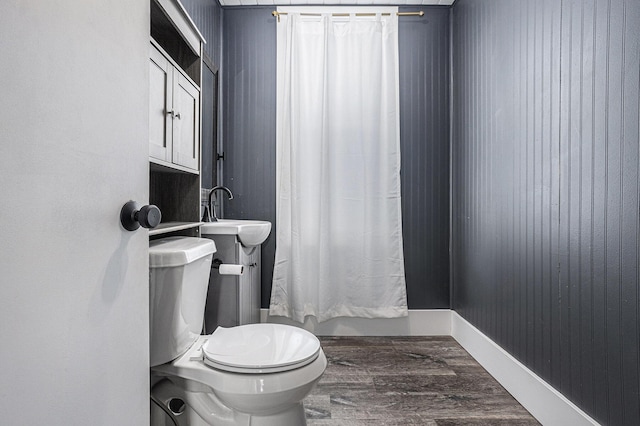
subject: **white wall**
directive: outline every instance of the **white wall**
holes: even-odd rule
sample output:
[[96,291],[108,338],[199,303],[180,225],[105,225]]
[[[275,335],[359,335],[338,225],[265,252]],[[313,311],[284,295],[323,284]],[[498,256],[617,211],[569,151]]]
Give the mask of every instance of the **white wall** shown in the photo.
[[118,223],[119,208],[130,198],[144,203],[148,197],[148,68],[149,0],[70,1],[1,0],[0,13],[0,425],[148,425],[148,314],[147,231],[125,232]]

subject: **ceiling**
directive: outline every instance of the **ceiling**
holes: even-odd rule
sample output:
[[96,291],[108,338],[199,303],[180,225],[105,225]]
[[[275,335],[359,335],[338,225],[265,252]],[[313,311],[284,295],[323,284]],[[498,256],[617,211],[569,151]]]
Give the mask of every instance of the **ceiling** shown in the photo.
[[451,5],[455,0],[219,0],[222,6],[257,6],[255,5],[265,6],[314,5],[341,6],[351,6],[355,5],[364,6],[373,6],[377,5],[392,6],[410,6],[433,5]]

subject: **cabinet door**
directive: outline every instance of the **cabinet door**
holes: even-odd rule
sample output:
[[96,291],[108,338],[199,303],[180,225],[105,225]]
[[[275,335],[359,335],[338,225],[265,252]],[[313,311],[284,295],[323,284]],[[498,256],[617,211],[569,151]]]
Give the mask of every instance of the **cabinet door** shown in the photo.
[[173,82],[173,67],[167,59],[153,46],[151,46],[150,53],[150,72],[149,79],[150,83],[149,102],[149,153],[150,157],[168,162],[171,162],[172,156],[172,118],[169,112],[172,110],[173,98],[172,88]]
[[173,131],[173,163],[196,170],[199,170],[199,135],[200,131],[199,108],[199,91],[190,81],[175,70],[174,75],[173,102],[174,108]]

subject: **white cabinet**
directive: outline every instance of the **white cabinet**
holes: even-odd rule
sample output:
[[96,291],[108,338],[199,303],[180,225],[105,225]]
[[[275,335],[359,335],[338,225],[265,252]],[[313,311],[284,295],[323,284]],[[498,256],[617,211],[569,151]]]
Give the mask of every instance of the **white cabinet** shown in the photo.
[[148,0],[150,8],[149,99],[149,202],[162,210],[162,224],[153,231],[154,236],[172,232],[193,235],[201,217],[200,208],[200,197],[201,181],[200,177],[201,117],[202,45],[206,42],[179,0]]
[[200,134],[200,92],[198,87],[162,52],[155,45],[151,44],[150,53],[150,83],[149,106],[150,144],[149,148],[150,160],[155,163],[185,171],[197,172],[199,168]]
[[173,103],[173,66],[152,44],[150,52],[150,73],[149,78],[150,82],[149,103],[149,132],[150,141],[149,154],[151,158],[168,162],[170,163],[172,158],[172,116],[167,112],[172,109]]

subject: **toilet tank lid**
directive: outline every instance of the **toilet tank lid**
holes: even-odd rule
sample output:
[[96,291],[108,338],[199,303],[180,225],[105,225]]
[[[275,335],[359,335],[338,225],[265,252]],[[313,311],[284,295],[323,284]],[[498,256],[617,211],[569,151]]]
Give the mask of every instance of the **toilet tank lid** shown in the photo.
[[174,267],[182,266],[191,263],[216,251],[215,243],[210,239],[191,237],[168,237],[149,242],[149,268]]

